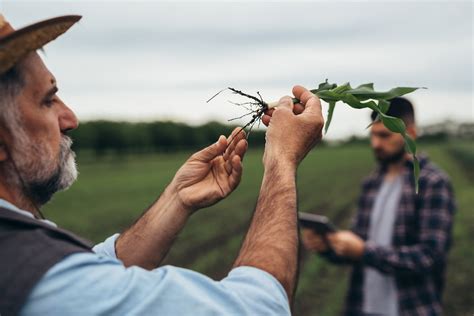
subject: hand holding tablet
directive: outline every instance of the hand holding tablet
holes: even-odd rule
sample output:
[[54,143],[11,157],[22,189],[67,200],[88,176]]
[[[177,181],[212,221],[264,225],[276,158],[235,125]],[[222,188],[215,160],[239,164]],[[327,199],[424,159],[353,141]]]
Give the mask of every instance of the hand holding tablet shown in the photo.
[[310,229],[322,236],[323,236],[329,233],[333,233],[338,230],[335,225],[331,223],[329,219],[325,216],[313,214],[309,213],[299,212],[299,222],[301,227]]

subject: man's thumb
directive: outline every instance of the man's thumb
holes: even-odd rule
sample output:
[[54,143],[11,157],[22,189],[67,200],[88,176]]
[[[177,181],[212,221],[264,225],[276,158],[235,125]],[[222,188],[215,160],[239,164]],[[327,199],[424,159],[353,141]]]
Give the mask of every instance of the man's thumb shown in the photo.
[[201,161],[210,161],[215,158],[215,157],[224,153],[227,147],[227,140],[225,136],[221,135],[216,143],[214,143],[198,152],[194,155],[195,158]]
[[291,97],[287,96],[285,96],[280,99],[278,103],[278,107],[276,108],[283,108],[283,107],[287,108],[292,111],[293,111],[293,109],[294,105]]

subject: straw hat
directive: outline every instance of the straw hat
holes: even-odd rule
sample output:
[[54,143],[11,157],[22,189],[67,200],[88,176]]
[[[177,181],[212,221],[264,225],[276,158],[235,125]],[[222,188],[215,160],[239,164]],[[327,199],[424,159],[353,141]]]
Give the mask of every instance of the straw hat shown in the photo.
[[17,30],[14,30],[0,13],[0,75],[4,74],[14,66],[18,62],[29,53],[39,49],[65,32],[74,24],[81,19],[81,16],[75,15],[62,16],[53,18],[36,23]]

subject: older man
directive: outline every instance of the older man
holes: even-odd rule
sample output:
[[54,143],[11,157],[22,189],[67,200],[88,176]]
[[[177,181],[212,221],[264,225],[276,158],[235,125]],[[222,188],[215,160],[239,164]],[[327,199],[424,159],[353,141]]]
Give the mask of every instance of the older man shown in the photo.
[[247,147],[244,135],[235,131],[230,137],[236,137],[232,143],[222,135],[215,143],[191,156],[158,199],[131,227],[119,236],[115,235],[93,248],[80,238],[43,219],[40,209],[57,191],[69,188],[77,176],[71,142],[66,133],[78,126],[76,117],[57,95],[58,89],[56,81],[35,51],[64,32],[81,17],[67,16],[49,20],[15,31],[1,16],[0,21],[0,297],[0,315],[94,315],[98,314],[143,315],[223,314],[228,315],[289,315],[297,274],[297,258],[298,238],[296,222],[296,194],[295,173],[300,162],[321,137],[323,122],[319,100],[303,87],[296,86],[292,93],[302,102],[296,106],[304,111],[296,116],[290,97],[282,97],[268,128],[263,164],[265,168],[261,191],[250,227],[234,265],[228,276],[219,282],[195,272],[170,266],[158,267],[177,234],[194,212],[217,202],[231,193],[239,183],[242,171],[242,159]]

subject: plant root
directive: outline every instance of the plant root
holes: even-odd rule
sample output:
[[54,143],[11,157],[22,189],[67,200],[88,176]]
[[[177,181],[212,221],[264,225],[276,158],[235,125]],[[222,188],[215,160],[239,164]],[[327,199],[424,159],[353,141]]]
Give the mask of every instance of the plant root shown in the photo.
[[232,144],[232,143],[237,135],[248,128],[246,138],[248,139],[251,132],[256,123],[260,127],[261,119],[268,108],[268,104],[264,101],[260,93],[257,92],[258,97],[246,93],[231,87],[229,87],[220,91],[210,98],[207,102],[208,103],[224,91],[229,90],[236,94],[242,96],[251,100],[251,101],[240,103],[229,101],[232,104],[242,107],[248,111],[248,112],[241,116],[229,119],[228,121],[232,121],[244,118],[251,115],[252,116],[251,120],[242,127],[231,139],[228,145]]

